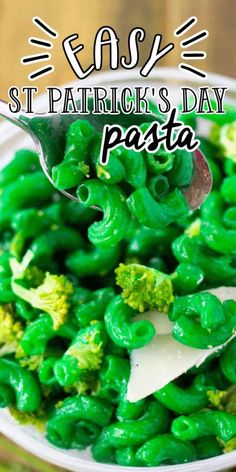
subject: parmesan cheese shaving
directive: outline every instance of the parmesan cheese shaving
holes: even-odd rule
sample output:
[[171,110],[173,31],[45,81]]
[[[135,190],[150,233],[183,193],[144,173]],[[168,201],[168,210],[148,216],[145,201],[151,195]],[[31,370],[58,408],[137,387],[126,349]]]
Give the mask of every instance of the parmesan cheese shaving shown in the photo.
[[[187,346],[176,341],[172,336],[172,329],[173,323],[168,319],[167,315],[156,311],[150,311],[136,317],[136,319],[143,319],[151,321],[155,327],[156,331],[156,335],[152,341],[145,347],[133,350],[131,354],[131,373],[128,386],[127,395],[127,399],[133,403],[150,395],[189,370],[193,366],[199,366],[211,355],[221,349],[236,336],[236,332],[225,344],[209,349],[198,349]],[[207,291],[217,296],[222,301],[229,299],[236,300],[236,287],[218,287]]]

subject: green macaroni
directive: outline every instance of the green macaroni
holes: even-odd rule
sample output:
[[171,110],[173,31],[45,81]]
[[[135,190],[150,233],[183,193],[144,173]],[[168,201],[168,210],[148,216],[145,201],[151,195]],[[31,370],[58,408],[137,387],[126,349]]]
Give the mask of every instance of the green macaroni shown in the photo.
[[159,202],[155,201],[147,188],[140,188],[131,194],[127,200],[127,204],[130,210],[136,217],[141,224],[151,228],[159,228],[165,226],[167,226],[177,220],[177,219],[188,215],[189,209],[187,202],[182,192],[177,189],[173,191],[166,196]]
[[4,387],[5,391],[1,389],[1,391],[5,398],[5,401],[11,401],[13,398],[12,393],[10,393],[10,388],[14,395],[14,401],[16,404],[18,410],[24,412],[32,412],[37,411],[41,404],[41,393],[39,384],[35,376],[30,372],[23,368],[18,364],[14,361],[6,359],[0,359],[0,388]]
[[225,323],[221,325],[214,329],[203,328],[198,322],[191,319],[185,315],[181,315],[176,321],[173,327],[172,332],[175,339],[180,342],[196,348],[202,349],[206,349],[223,344],[225,342],[233,335],[235,330],[236,316],[236,303],[232,300],[228,300],[223,303],[223,307],[225,316]]
[[91,275],[104,275],[108,273],[117,266],[121,253],[121,249],[119,245],[114,246],[116,247],[104,248],[90,246],[87,250],[80,250],[70,253],[66,259],[66,264],[69,270],[71,271],[79,277],[83,277]]
[[189,442],[183,442],[176,438],[171,434],[161,434],[151,439],[138,449],[135,457],[140,461],[142,465],[152,467],[161,465],[162,463],[175,464],[179,464],[196,460],[196,454],[194,446]]
[[[81,203],[67,199],[54,190],[41,171],[37,154],[26,150],[18,151],[13,160],[0,171],[0,408],[7,408],[19,422],[43,425],[48,441],[59,448],[83,450],[90,445],[94,460],[126,467],[153,467],[211,458],[234,449],[236,442],[235,389],[236,379],[235,358],[236,300],[223,301],[208,291],[218,287],[236,287],[236,210],[234,128],[235,109],[229,109],[206,138],[198,137],[213,174],[213,190],[201,209],[191,212],[184,195],[194,176],[194,155],[182,149],[169,153],[162,147],[156,152],[136,151],[120,146],[110,151],[110,161],[104,166],[100,163],[101,126],[97,129],[86,119],[76,120],[67,128],[65,116],[65,139],[52,145],[50,152],[55,148],[52,176],[57,187],[77,193]],[[153,324],[144,317],[149,310],[161,312],[172,324],[172,335],[177,342],[198,349],[208,349],[228,343],[208,357],[202,365],[195,365],[152,395],[131,403],[127,397],[131,372],[130,358],[133,350],[145,347],[146,353],[158,341]],[[145,133],[149,121],[163,119],[152,104],[153,116],[133,116],[131,121]],[[50,133],[49,122],[36,119],[31,127],[39,133]],[[101,115],[92,119],[95,125],[109,121],[110,117]],[[179,118],[197,127],[197,118],[192,115]],[[123,127],[128,128],[131,116],[118,116]]]
[[100,399],[83,395],[65,399],[60,407],[56,408],[47,424],[47,436],[50,442],[59,447],[67,448],[75,448],[82,449],[90,444],[96,439],[101,427],[105,426],[110,422],[113,410],[111,405]]
[[131,321],[135,314],[134,310],[126,304],[124,302],[122,296],[116,296],[108,306],[105,315],[105,322],[107,331],[112,340],[118,345],[127,349],[135,349],[143,346],[150,342],[155,333],[155,329],[151,323],[145,320],[141,320],[133,322]]
[[108,287],[104,288],[92,292],[87,302],[80,304],[76,310],[75,313],[79,323],[82,326],[88,326],[96,317],[96,320],[103,320],[105,312],[108,305],[114,296],[114,290]]
[[219,438],[224,441],[228,441],[233,438],[236,434],[236,417],[229,413],[221,411],[206,410],[202,412],[190,414],[189,416],[181,416],[175,419],[172,424],[171,430],[175,437],[184,441],[193,440],[203,436],[208,436],[213,434]]
[[220,359],[220,367],[224,375],[231,383],[235,384],[236,382],[236,362],[235,364],[236,358],[236,342],[234,339],[225,349],[223,353],[221,354]]
[[167,410],[157,401],[153,401],[148,404],[145,414],[135,421],[133,420],[115,423],[108,426],[104,429],[92,448],[93,457],[99,462],[114,462],[115,449],[122,448],[128,446],[137,446],[142,444],[152,436],[165,431],[168,424],[169,418]]
[[77,195],[81,203],[87,207],[94,205],[103,209],[103,221],[93,223],[88,229],[88,237],[91,242],[97,246],[105,248],[116,245],[124,236],[128,226],[130,218],[129,212],[125,203],[125,197],[118,187],[114,186],[111,188],[106,184],[95,179],[87,182],[78,187]]
[[209,293],[198,293],[200,294],[189,295],[181,297],[175,298],[175,299],[170,312],[169,317],[171,321],[175,321],[182,316],[186,316],[190,318],[199,318],[202,328],[210,330],[216,329],[219,326],[224,324],[225,320],[225,315],[222,304],[216,296]]
[[156,398],[164,405],[169,409],[179,414],[189,414],[205,407],[208,405],[209,401],[207,394],[207,392],[211,387],[206,385],[201,389],[197,389],[194,384],[189,387],[185,388],[180,387],[173,382],[171,382],[158,391],[154,393],[155,398]]

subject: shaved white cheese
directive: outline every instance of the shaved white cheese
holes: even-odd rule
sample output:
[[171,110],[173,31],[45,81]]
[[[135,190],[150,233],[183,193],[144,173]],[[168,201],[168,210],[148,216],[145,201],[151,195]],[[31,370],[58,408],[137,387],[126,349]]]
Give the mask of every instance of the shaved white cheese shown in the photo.
[[[154,311],[150,311],[138,316],[136,319],[144,319],[152,322],[156,330],[156,334],[151,343],[144,347],[132,351],[131,356],[131,373],[128,386],[127,397],[129,401],[134,402],[144,398],[165,386],[167,384],[181,375],[194,366],[198,367],[212,354],[224,347],[236,334],[236,332],[225,344],[209,349],[197,349],[182,344],[173,338],[171,332],[174,323],[169,320],[167,315]],[[236,287],[218,287],[220,288],[207,290],[215,295],[222,301],[230,299],[236,300]]]

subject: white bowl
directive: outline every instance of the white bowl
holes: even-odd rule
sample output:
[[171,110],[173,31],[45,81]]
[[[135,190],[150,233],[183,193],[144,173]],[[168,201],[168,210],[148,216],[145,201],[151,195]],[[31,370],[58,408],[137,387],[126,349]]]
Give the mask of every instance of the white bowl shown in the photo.
[[[124,467],[115,465],[96,463],[93,460],[88,449],[82,452],[74,450],[67,451],[56,448],[47,441],[44,436],[32,427],[28,426],[19,426],[6,409],[0,411],[0,432],[19,445],[33,454],[49,462],[74,472],[148,472],[152,471],[159,472],[201,472],[199,471],[215,472],[225,470],[236,465],[236,451],[224,454],[217,457],[189,463],[172,466],[163,466],[150,468]],[[30,137],[26,136],[24,132],[7,122],[0,122],[0,160],[1,166],[5,165],[12,157],[15,151],[23,147],[34,148],[33,142]],[[173,68],[161,68],[152,72],[150,79],[145,79],[145,84],[159,87],[165,85],[170,86],[172,98],[176,100],[180,84],[193,86],[204,85],[191,77]],[[130,72],[113,72],[99,73],[88,81],[83,81],[81,86],[106,85],[144,85],[143,79],[139,79],[138,70]],[[229,88],[229,95],[232,102],[236,103],[236,81],[232,79],[214,74],[208,74],[207,85],[226,86]],[[35,101],[37,111],[45,111],[46,103],[46,98],[44,94]],[[79,87],[81,83],[76,82],[68,85]]]

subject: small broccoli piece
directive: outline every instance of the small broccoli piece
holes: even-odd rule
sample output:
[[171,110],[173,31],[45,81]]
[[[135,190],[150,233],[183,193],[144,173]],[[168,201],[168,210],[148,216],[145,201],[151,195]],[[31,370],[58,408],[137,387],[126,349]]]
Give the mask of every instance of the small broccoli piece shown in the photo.
[[90,169],[88,165],[84,162],[86,161],[80,161],[82,162],[78,162],[77,165],[79,169],[87,178],[89,177],[89,173]]
[[35,413],[27,413],[21,412],[14,407],[15,406],[10,406],[9,409],[10,413],[16,420],[21,425],[31,425],[33,426],[41,432],[45,432],[47,418],[45,412],[41,409]]
[[170,305],[174,300],[172,283],[169,276],[153,268],[138,264],[132,264],[126,265],[121,263],[115,271],[116,275],[117,275],[116,282],[122,289],[122,295],[124,302],[134,309],[142,313],[143,312],[149,310],[156,309],[161,312],[167,313],[169,311]]
[[236,385],[232,385],[227,391],[225,398],[223,400],[223,404],[224,410],[234,415],[236,415]]
[[221,126],[214,124],[211,130],[210,138],[211,142],[219,148],[223,156],[232,160],[236,163],[236,121],[233,121],[232,123]]
[[65,392],[70,393],[73,395],[94,395],[98,392],[100,384],[99,380],[94,374],[94,372],[86,372],[81,375],[81,376],[79,380],[71,386],[67,387],[64,387]]
[[236,415],[236,385],[232,385],[227,390],[207,391],[207,393],[210,403],[212,407],[222,411],[225,411],[234,415]]
[[17,357],[22,351],[20,344],[20,341],[23,335],[23,329],[22,324],[14,319],[14,315],[12,309],[10,305],[0,305],[0,356],[2,356],[15,353]]
[[223,446],[223,451],[224,453],[231,452],[236,449],[236,437],[235,437],[223,444],[224,448]]
[[[20,358],[19,361],[19,362],[21,366],[26,368],[31,371],[33,371],[38,370],[38,369],[42,362],[44,358],[44,356],[42,355],[32,355],[32,356]],[[22,357],[21,355],[20,357]]]
[[73,293],[73,284],[63,275],[55,275],[48,273],[46,273],[42,284],[35,288],[28,289],[19,284],[13,275],[12,284],[12,290],[17,296],[30,304],[30,305],[47,313],[52,317],[54,328],[54,330],[58,330],[60,326],[64,324],[67,318],[70,306],[70,299]]
[[198,218],[186,228],[185,233],[186,234],[190,237],[192,238],[193,237],[198,236],[200,235],[201,227],[201,222],[200,218]]
[[223,409],[222,405],[222,401],[225,397],[227,393],[226,391],[222,390],[211,390],[207,391],[207,396],[209,400],[211,406],[212,406],[218,409]]
[[78,360],[78,366],[80,370],[96,370],[100,369],[103,357],[104,352],[103,347],[106,341],[106,336],[103,323],[94,321],[90,326],[80,330],[77,336],[72,344],[66,352],[64,356],[71,356]]
[[[107,336],[104,323],[100,321],[95,321],[85,328],[80,330],[70,346],[61,358],[56,363],[54,369],[54,373],[57,380],[61,386],[72,388],[74,392],[78,391],[81,392],[84,390],[91,390],[90,373],[94,373],[100,369],[104,354],[104,350],[107,340]],[[94,390],[94,384],[92,390]]]

